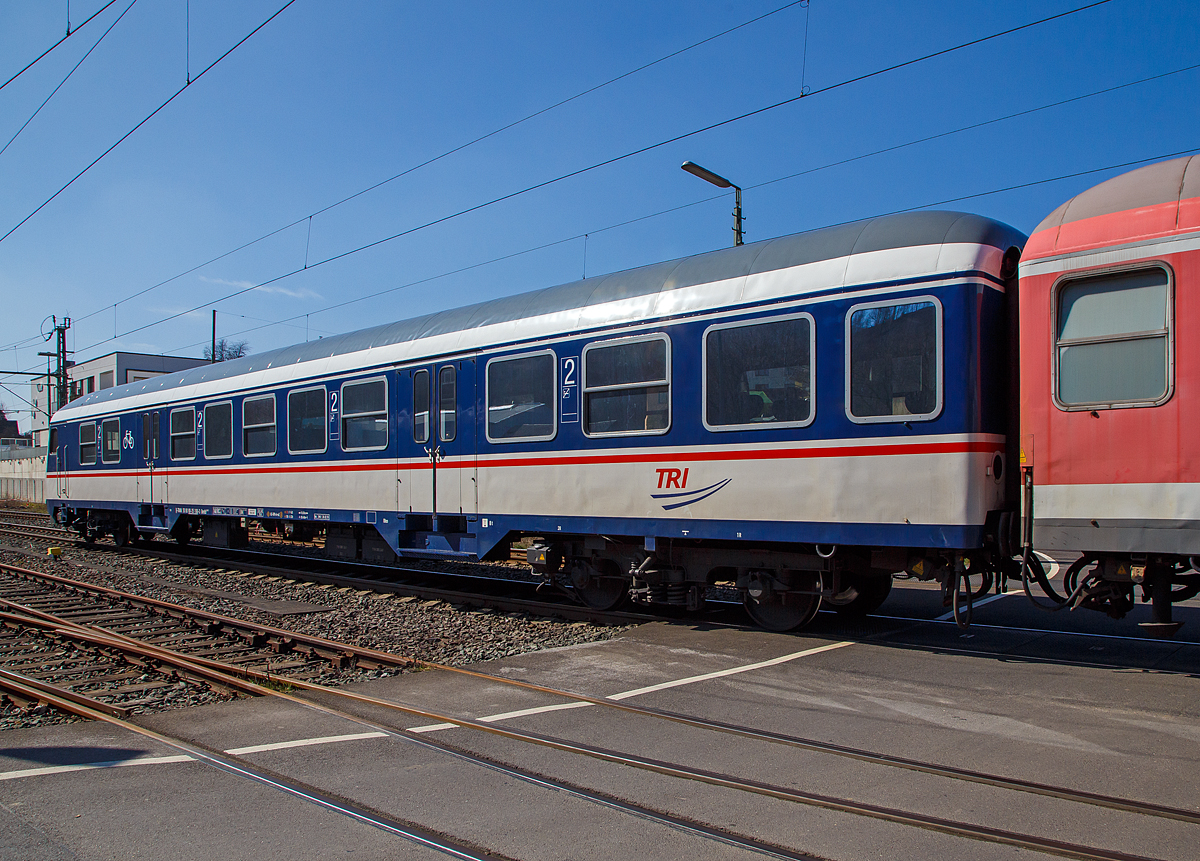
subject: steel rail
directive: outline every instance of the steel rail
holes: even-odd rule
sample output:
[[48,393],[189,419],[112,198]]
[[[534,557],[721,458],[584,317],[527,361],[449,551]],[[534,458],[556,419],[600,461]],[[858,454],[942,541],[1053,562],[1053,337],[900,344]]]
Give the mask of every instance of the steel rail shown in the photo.
[[[53,583],[73,590],[101,596],[110,600],[141,605],[178,618],[193,619],[270,640],[292,648],[298,645],[308,648],[313,654],[340,664],[352,659],[366,669],[385,667],[409,668],[418,663],[413,659],[369,648],[333,641],[320,637],[235,618],[63,577],[0,563],[0,571],[5,571],[25,578]],[[19,603],[0,598],[0,602],[19,607]],[[24,608],[21,612],[42,613],[31,608]],[[58,618],[48,614],[40,614],[49,619]]]
[[[452,604],[487,608],[505,612],[516,612],[539,616],[557,616],[568,620],[621,625],[636,624],[673,618],[651,612],[597,611],[578,604],[471,592],[424,585],[283,567],[252,560],[202,556],[127,545],[123,547],[96,545],[89,550],[112,553],[126,553],[190,565],[221,564],[253,572],[295,581],[321,584],[442,601]],[[538,584],[528,581],[487,578],[397,567],[379,566],[379,574],[410,574],[428,577],[468,579],[535,590]],[[338,566],[338,560],[315,560],[311,557],[298,556],[289,558]],[[726,624],[710,617],[704,620],[711,624]]]
[[0,689],[14,692],[23,697],[29,697],[31,691],[36,700],[46,702],[57,707],[57,703],[70,703],[77,706],[83,706],[115,717],[126,718],[132,713],[129,709],[109,704],[56,685],[21,674],[0,669]]
[[[475,720],[447,715],[362,694],[244,668],[236,668],[211,659],[183,656],[158,646],[142,643],[125,636],[103,631],[100,626],[81,626],[60,619],[65,628],[90,627],[115,641],[130,641],[145,649],[147,656],[160,656],[163,660],[240,675],[245,680],[289,687],[383,708],[432,722],[447,723],[501,737],[664,775],[810,806],[902,824],[950,835],[1088,861],[1153,861],[1148,857],[1042,837],[863,802],[799,790],[660,760],[651,759],[528,731],[510,729]],[[396,730],[281,690],[262,686],[263,693],[394,735]],[[414,736],[409,730],[401,729],[402,738]],[[524,771],[509,764],[502,764],[508,768]]]
[[[191,565],[220,563],[271,576],[421,598],[425,600],[442,600],[448,603],[490,608],[505,612],[519,612],[535,615],[555,615],[572,621],[587,621],[602,624],[638,624],[658,620],[672,620],[676,617],[650,610],[636,612],[617,610],[599,611],[577,603],[525,598],[383,579],[388,576],[407,575],[422,578],[435,578],[486,583],[511,589],[522,588],[538,592],[543,584],[536,581],[439,572],[393,565],[374,565],[369,563],[254,550],[197,547],[188,553],[159,549],[131,543],[123,546],[88,544],[67,529],[62,538],[88,550],[121,554],[126,553]],[[285,568],[276,563],[283,561],[369,569],[381,578],[360,577],[305,569],[301,567]],[[740,604],[726,606],[714,600],[710,604],[718,614]],[[710,614],[704,620],[710,624],[734,624],[719,619]],[[41,541],[51,540],[47,537],[12,532]],[[474,564],[461,560],[442,560],[463,564]],[[0,535],[7,531],[0,522]],[[260,557],[267,557],[272,562],[264,562]]]
[[[247,669],[245,676],[269,684],[282,682],[294,688],[387,709],[432,722],[447,723],[501,737],[669,776],[815,807],[907,825],[945,834],[1089,861],[1150,861],[1149,857],[1031,835],[842,798],[804,791],[665,761],[636,756],[528,731],[510,729],[475,720],[453,716],[401,704],[360,693],[333,688],[301,680],[290,680]],[[287,692],[267,689],[269,694],[333,715],[394,734],[392,729]],[[197,658],[195,663],[217,667],[221,662]],[[414,735],[408,730],[400,730],[407,737]]]
[[39,692],[37,687],[14,682],[8,682],[27,696],[46,699],[55,707],[75,715],[105,722],[142,736],[179,751],[193,759],[221,770],[265,785],[326,809],[451,856],[472,861],[495,861],[506,857],[493,853],[481,852],[463,843],[451,840],[414,824],[364,806],[337,797],[305,784],[255,766],[238,756],[214,750],[146,728],[125,719],[74,701]]
[[1174,819],[1200,825],[1200,811],[1174,807],[986,773],[765,730],[750,728],[715,720],[666,710],[634,705],[604,697],[596,697],[458,667],[422,662],[425,667],[464,675],[641,716],[655,718],[692,727],[866,762],[1001,788],[1134,813]]
[[[42,625],[66,636],[71,636],[93,644],[126,651],[173,667],[187,675],[200,678],[253,695],[278,697],[316,711],[361,725],[432,750],[443,752],[543,787],[564,791],[581,798],[734,846],[793,861],[822,861],[813,856],[756,838],[717,828],[661,810],[494,760],[453,745],[422,739],[409,732],[382,725],[331,707],[289,694],[279,686],[296,687],[298,681],[205,658],[188,656],[95,626],[79,625],[31,608],[22,608],[31,615],[25,622]],[[314,684],[312,689],[337,696],[338,689]],[[73,704],[68,701],[62,707],[73,711]],[[9,607],[20,607],[8,600]]]
[[[1100,807],[1200,824],[1200,812],[1181,808],[976,771],[765,730],[749,728],[711,719],[622,702],[605,697],[597,697],[459,667],[363,649],[370,660],[390,659],[400,666],[422,666],[632,714],[659,719],[695,728],[853,759],[871,764],[891,767]],[[232,627],[242,625],[265,630],[276,636],[285,636],[290,633],[168,603],[35,571],[0,565],[4,569],[85,591],[100,593],[118,600],[142,603],[191,614],[203,619]],[[343,645],[321,640],[326,647]]]

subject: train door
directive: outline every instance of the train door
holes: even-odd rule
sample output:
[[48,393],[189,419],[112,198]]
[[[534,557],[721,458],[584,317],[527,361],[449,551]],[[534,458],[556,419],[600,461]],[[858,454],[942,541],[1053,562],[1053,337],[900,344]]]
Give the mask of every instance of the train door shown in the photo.
[[[141,421],[142,439],[142,458],[145,471],[139,470],[138,485],[139,502],[150,507],[149,515],[155,515],[153,507],[165,504],[167,500],[168,472],[164,446],[162,440],[164,427],[159,410],[143,412]],[[149,521],[138,525],[152,525]]]
[[420,469],[409,470],[409,506],[414,513],[431,513],[431,530],[443,532],[466,532],[466,515],[474,515],[476,497],[475,362],[472,358],[430,365],[412,370],[412,442],[426,461]]
[[[51,428],[49,443],[47,450],[47,473],[55,473],[55,498],[64,499],[68,497],[68,446],[65,440],[65,434],[61,434],[58,428]],[[94,439],[95,431],[94,423],[90,428]]]

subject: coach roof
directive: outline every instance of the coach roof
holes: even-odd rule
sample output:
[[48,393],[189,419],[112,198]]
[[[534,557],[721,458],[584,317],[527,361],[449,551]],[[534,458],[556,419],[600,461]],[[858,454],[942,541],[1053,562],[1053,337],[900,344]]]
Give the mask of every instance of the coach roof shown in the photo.
[[[991,246],[1003,252],[1023,245],[1026,237],[1007,225],[977,215],[941,211],[896,214],[772,239],[587,279],[335,336],[95,392],[71,402],[66,411],[135,395],[203,384],[282,367],[515,321],[675,291],[704,284],[746,278],[753,275],[891,249],[952,245]],[[931,248],[931,264],[938,259],[937,248]]]
[[1119,175],[1076,195],[1058,207],[1036,227],[1033,234],[1086,219],[1166,204],[1177,204],[1181,201],[1200,197],[1200,156],[1186,156],[1180,158],[1149,165]]

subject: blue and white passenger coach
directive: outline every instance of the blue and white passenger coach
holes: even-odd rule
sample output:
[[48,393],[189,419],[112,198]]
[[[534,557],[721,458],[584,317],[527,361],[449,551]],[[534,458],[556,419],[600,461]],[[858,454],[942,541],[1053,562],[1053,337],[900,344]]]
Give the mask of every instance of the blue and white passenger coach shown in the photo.
[[943,578],[988,564],[1017,495],[1007,468],[1016,400],[1008,369],[1013,278],[1024,237],[1008,226],[972,214],[929,212],[897,215],[770,240],[540,290],[101,391],[70,403],[53,417],[47,507],[88,539],[108,533],[119,543],[157,533],[218,544],[244,543],[248,521],[304,535],[323,529],[331,556],[384,561],[400,556],[498,558],[519,538],[537,538],[531,559],[593,606],[612,606],[626,596],[699,608],[708,583],[735,582],[756,622],[786,630],[810,620],[821,601],[864,612],[886,598],[893,573]]

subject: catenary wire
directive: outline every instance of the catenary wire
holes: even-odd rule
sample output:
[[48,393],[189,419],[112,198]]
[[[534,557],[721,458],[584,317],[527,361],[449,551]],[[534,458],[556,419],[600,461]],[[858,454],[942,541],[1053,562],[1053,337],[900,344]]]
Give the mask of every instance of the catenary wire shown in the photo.
[[197,75],[179,89],[155,109],[74,176],[69,181],[0,237],[0,243],[5,240],[70,186],[173,101],[188,88],[193,85],[208,72],[294,3],[297,0],[289,0],[282,7],[219,57]]
[[[1200,64],[1188,66],[1034,107],[857,155],[758,183],[746,185],[744,190],[753,190],[909,147],[1081,101],[1198,69]],[[271,325],[288,325],[302,317],[323,313],[410,287],[451,276],[513,258],[577,240],[589,235],[602,233],[706,203],[725,197],[725,192],[664,209],[518,251],[380,291],[340,302],[299,315],[272,322],[231,333],[237,335],[260,330]],[[201,342],[177,348],[174,352],[190,349]],[[981,196],[997,192],[984,192]]]
[[131,9],[138,0],[131,0],[130,4],[121,13],[109,26],[99,38],[88,50],[46,98],[0,150],[1,155],[8,148],[33,120],[90,55]]
[[395,240],[531,192],[688,138],[816,96],[923,62],[1060,19],[1107,4],[1113,0],[1095,0],[1089,4],[1049,16],[866,73],[732,117],[627,152],[522,188],[423,223],[396,233],[292,270],[255,285],[246,287],[188,309],[163,317],[110,338],[95,342],[81,349],[85,351],[100,345],[184,316],[285,279],[301,272],[331,263]]
[[[1103,172],[1200,152],[1200,147],[1162,154],[1132,161],[1034,180],[1018,184],[925,203],[877,214],[871,217],[879,217],[907,212],[969,200]],[[364,296],[334,304],[309,314],[320,313],[461,273],[582,238],[584,233],[575,235],[421,279]],[[725,195],[715,195],[704,199],[677,206],[589,232],[595,234],[719,199]],[[225,337],[233,337],[277,325],[287,325],[305,314],[230,333]],[[191,344],[174,350],[176,352],[192,348],[198,344]],[[821,226],[828,228],[853,221]],[[780,179],[758,184],[762,187]]]
[[19,77],[48,55],[69,38],[114,4],[117,0],[110,0],[73,30],[72,30],[53,44],[40,55],[7,80],[0,84],[1,90]]
[[789,3],[615,76],[470,140],[349,195],[208,260],[76,319],[81,322],[107,311],[115,305],[124,304],[209,265],[277,235],[306,221],[310,222],[313,217],[329,211],[414,172],[549,112],[652,67],[793,7],[807,4],[808,0],[794,0]]

